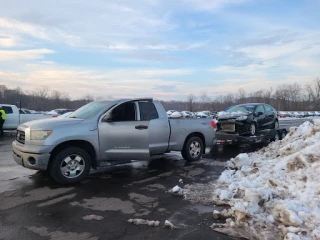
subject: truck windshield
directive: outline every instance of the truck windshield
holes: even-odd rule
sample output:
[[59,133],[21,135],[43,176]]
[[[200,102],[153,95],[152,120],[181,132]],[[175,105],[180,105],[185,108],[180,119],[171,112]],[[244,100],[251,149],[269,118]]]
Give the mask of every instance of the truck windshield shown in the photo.
[[242,105],[240,106],[235,106],[230,108],[225,112],[232,113],[250,113],[254,111],[255,107],[254,105]]
[[85,105],[77,110],[71,114],[70,114],[68,118],[72,118],[87,119],[91,118],[97,114],[99,112],[105,107],[106,107],[107,102],[92,102],[90,103]]

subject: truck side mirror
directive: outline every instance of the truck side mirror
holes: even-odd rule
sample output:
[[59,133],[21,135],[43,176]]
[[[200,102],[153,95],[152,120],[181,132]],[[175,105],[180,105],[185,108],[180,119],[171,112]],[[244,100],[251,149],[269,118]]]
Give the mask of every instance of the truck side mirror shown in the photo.
[[258,112],[258,116],[260,116],[264,114],[263,112]]
[[112,115],[112,110],[111,110],[107,112],[104,116],[102,120],[104,122],[112,122],[113,121],[112,118],[113,113]]

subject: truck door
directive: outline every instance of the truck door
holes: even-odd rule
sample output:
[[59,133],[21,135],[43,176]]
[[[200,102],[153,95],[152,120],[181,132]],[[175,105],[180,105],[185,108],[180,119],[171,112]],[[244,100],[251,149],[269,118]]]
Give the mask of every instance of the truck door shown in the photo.
[[[150,117],[150,106],[153,100],[149,99],[147,100],[140,100],[124,102],[116,106],[109,111],[100,119],[98,127],[99,131],[100,156],[105,160],[112,161],[135,160],[146,160],[150,158],[148,132]],[[139,109],[139,102],[147,102],[144,109]],[[143,119],[139,116],[143,114]]]
[[273,109],[268,105],[264,105],[266,112],[266,126],[268,127],[272,127],[273,124],[275,120],[275,115]]
[[154,102],[151,106],[151,117],[149,127],[149,143],[150,155],[153,155],[165,153],[167,151],[168,147],[169,138],[170,134],[170,130],[168,118],[166,113],[162,106],[159,102]]

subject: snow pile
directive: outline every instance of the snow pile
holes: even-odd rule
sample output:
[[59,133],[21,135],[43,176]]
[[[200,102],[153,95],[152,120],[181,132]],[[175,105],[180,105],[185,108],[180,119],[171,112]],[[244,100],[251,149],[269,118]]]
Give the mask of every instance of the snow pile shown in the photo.
[[173,229],[177,228],[175,225],[170,222],[171,221],[166,220],[164,225],[166,228]]
[[[209,184],[212,190],[211,198],[213,204],[229,204],[231,208],[220,213],[214,212],[214,218],[225,217],[226,221],[223,228],[214,229],[234,236],[240,236],[250,239],[320,239],[320,120],[314,120],[314,123],[306,122],[297,128],[291,128],[289,133],[282,141],[274,142],[257,152],[248,154],[241,154],[227,163],[229,169],[223,172],[217,181]],[[184,195],[187,199],[190,194],[191,186],[185,186]]]
[[176,195],[180,196],[181,195],[182,197],[183,193],[183,189],[181,188],[177,185],[176,186],[169,190],[168,192],[174,195]]
[[135,224],[136,225],[145,225],[158,227],[160,224],[160,222],[158,221],[153,221],[152,219],[152,221],[141,219],[129,219],[128,222],[131,223]]
[[87,215],[83,217],[83,220],[88,220],[86,221],[93,220],[98,220],[99,221],[104,219],[104,217],[95,215]]

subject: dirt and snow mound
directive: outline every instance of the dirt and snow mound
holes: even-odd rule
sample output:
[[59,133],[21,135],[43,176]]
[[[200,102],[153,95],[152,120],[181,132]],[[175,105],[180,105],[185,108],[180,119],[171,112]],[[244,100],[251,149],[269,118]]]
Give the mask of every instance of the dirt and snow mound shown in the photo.
[[[226,204],[231,207],[225,214],[227,219],[224,228],[215,230],[232,235],[245,237],[249,239],[320,239],[320,120],[314,120],[314,123],[306,122],[297,128],[292,128],[287,136],[282,141],[274,142],[257,152],[248,154],[241,154],[227,163],[229,169],[223,172],[217,181],[209,184],[212,190],[210,196],[212,204]],[[192,194],[193,186],[185,186],[184,195],[187,200]]]

